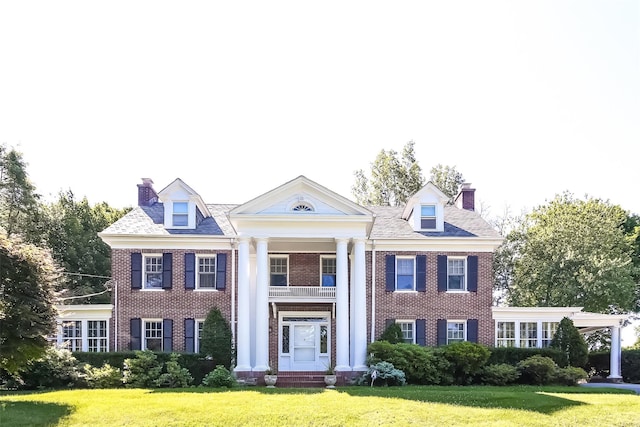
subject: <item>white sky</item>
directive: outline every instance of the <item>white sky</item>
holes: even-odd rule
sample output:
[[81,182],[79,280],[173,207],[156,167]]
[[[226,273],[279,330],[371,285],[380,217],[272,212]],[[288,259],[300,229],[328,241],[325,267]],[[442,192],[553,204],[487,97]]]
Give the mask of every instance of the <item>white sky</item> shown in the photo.
[[634,213],[640,213],[639,179],[640,125],[640,0],[468,1],[179,1],[0,1],[0,142],[22,150],[32,179],[40,193],[51,199],[60,190],[69,189],[93,203],[104,201],[117,208],[136,204],[136,186],[142,177],[152,178],[158,191],[179,176],[209,203],[243,203],[302,174],[349,198],[355,169],[367,170],[381,148],[400,151],[407,141],[415,140],[417,158],[427,178],[431,167],[439,163],[455,166],[476,189],[477,200],[497,216],[508,206],[516,212],[538,206],[563,191],[606,199]]

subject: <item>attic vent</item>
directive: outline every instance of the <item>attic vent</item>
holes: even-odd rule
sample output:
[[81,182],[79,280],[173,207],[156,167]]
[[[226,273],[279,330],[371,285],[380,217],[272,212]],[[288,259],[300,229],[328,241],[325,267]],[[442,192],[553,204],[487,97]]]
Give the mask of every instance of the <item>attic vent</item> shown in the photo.
[[301,212],[311,212],[314,210],[313,209],[309,204],[302,202],[303,203],[299,203],[295,204],[292,208],[292,211]]

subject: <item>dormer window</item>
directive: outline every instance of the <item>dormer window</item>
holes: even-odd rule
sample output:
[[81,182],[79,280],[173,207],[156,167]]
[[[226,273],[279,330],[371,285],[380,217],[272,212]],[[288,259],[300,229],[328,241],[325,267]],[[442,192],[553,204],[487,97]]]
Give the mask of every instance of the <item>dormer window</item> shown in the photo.
[[436,216],[436,205],[421,205],[421,229],[436,229],[437,225]]
[[173,202],[172,226],[177,227],[184,227],[188,226],[188,202]]
[[311,212],[314,210],[313,209],[309,204],[302,202],[296,204],[292,207],[292,211],[299,212]]

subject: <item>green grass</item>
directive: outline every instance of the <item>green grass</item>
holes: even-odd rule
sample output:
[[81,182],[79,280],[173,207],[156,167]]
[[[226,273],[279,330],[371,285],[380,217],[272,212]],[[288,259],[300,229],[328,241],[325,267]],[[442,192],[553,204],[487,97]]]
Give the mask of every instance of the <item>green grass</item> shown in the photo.
[[408,426],[425,425],[448,426],[640,426],[640,397],[625,390],[569,387],[430,387],[408,386],[396,388],[345,387],[334,390],[314,389],[269,389],[258,387],[226,391],[205,388],[160,390],[127,389],[111,390],[76,390],[26,393],[8,392],[0,395],[0,426],[226,426]]

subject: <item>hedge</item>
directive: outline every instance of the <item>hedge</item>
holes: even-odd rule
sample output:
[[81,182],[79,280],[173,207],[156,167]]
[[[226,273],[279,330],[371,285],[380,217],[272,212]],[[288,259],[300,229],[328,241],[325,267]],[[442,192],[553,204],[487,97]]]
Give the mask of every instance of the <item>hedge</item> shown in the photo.
[[566,363],[566,358],[560,350],[551,348],[528,348],[506,347],[490,347],[491,354],[486,364],[488,365],[501,364],[507,364],[515,366],[520,362],[527,359],[532,356],[537,355],[548,357],[552,359],[558,366],[565,367]]
[[[640,383],[640,349],[636,349],[632,350],[622,350],[621,359],[621,373],[625,382],[630,383]],[[593,352],[589,354],[587,370],[593,372],[594,375],[606,377],[609,373],[610,369],[610,351],[601,351],[599,352]]]

